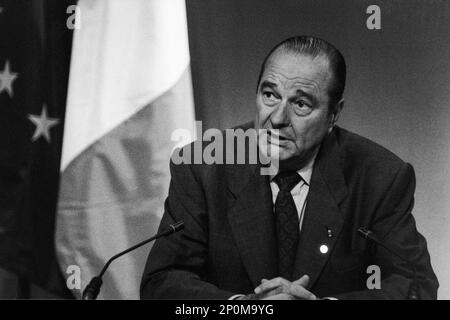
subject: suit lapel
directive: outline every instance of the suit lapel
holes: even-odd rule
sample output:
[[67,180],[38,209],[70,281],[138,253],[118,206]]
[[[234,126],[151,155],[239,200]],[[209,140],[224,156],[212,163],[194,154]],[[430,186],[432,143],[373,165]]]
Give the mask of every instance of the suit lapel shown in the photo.
[[306,205],[294,269],[293,279],[297,279],[306,274],[310,277],[309,287],[313,286],[319,276],[331,253],[337,238],[343,226],[344,218],[340,210],[339,205],[346,196],[347,190],[341,168],[337,142],[334,131],[326,137],[321,147],[315,163]]
[[[260,175],[259,165],[232,165],[227,167],[226,179],[230,197],[227,211],[232,233],[250,279],[255,287],[259,285],[262,278],[270,279],[278,276],[277,264],[278,260],[272,198],[268,176]],[[331,132],[325,139],[317,156],[311,180],[302,228],[294,268],[294,280],[305,274],[310,276],[309,288],[314,285],[329,257],[343,225],[344,217],[338,205],[346,198],[347,190],[341,167],[338,147],[335,133]],[[331,238],[327,230],[331,230]]]
[[272,278],[277,276],[277,256],[272,197],[268,176],[260,175],[259,166],[239,165],[229,167],[227,176],[230,195],[230,206],[228,210],[228,216],[230,225],[243,262],[250,279],[255,287],[259,285],[262,278]]

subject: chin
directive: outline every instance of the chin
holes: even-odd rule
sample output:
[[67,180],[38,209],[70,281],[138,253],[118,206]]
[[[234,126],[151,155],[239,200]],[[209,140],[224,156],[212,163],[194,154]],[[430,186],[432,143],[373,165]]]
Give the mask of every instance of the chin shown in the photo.
[[280,150],[280,153],[278,159],[279,157],[279,161],[286,161],[295,157],[297,156],[291,152],[282,150]]

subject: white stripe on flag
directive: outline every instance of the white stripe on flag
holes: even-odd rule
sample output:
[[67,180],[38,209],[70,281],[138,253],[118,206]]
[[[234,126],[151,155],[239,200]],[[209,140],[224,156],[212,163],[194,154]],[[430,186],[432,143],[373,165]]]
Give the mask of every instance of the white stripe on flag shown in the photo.
[[74,33],[63,146],[61,165],[62,170],[79,154],[87,147],[104,134],[128,118],[138,110],[167,90],[176,83],[189,64],[189,55],[186,12],[184,0],[163,1],[159,0],[80,0],[81,28]]
[[[81,268],[82,290],[93,275],[97,275],[108,258],[120,251],[152,235],[157,229],[163,210],[163,202],[168,190],[170,152],[175,143],[170,140],[172,130],[183,128],[191,131],[194,119],[192,87],[190,74],[185,5],[184,0],[163,1],[159,0],[80,0],[82,28],[75,31],[69,85],[69,93],[65,124],[62,171],[55,240],[59,263],[64,274],[69,266],[75,265]],[[104,284],[99,298],[121,299],[135,299],[139,297],[139,282],[149,250],[148,246],[119,259],[112,264],[104,277]],[[80,298],[81,290],[73,290],[74,294]]]

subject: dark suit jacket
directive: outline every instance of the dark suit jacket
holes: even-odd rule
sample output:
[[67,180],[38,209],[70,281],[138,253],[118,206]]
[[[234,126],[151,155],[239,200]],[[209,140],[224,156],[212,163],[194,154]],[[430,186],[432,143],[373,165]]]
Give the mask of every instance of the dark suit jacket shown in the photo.
[[[342,299],[405,299],[412,279],[411,267],[384,249],[373,245],[357,234],[356,230],[362,226],[369,228],[390,246],[413,262],[417,270],[421,297],[427,299],[436,299],[438,283],[432,269],[425,239],[418,232],[411,212],[414,203],[415,175],[412,167],[384,148],[364,138],[337,127],[324,139],[315,162],[294,269],[294,280],[307,273],[310,277],[309,290],[319,297],[331,296]],[[171,184],[160,229],[166,229],[171,222],[184,220],[185,230],[156,242],[150,253],[141,284],[141,298],[160,299],[226,299],[235,294],[250,294],[263,278],[269,279],[277,277],[277,255],[272,198],[268,177],[260,174],[259,165],[175,165],[171,163]],[[381,290],[368,290],[366,284],[368,278],[367,267],[374,264],[381,268]],[[330,249],[324,254],[318,249],[324,244]],[[331,229],[332,237],[328,236],[327,229]]]

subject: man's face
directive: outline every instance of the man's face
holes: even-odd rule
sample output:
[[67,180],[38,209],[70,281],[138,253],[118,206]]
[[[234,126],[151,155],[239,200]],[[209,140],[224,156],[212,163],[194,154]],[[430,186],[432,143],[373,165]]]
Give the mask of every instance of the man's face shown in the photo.
[[298,55],[282,52],[275,52],[267,63],[258,88],[256,103],[257,107],[256,126],[261,129],[279,129],[279,135],[272,133],[267,141],[276,149],[279,144],[279,161],[291,160],[302,161],[310,157],[320,144],[327,132],[331,131],[333,121],[333,112],[329,112],[329,103],[328,88],[331,78],[328,65],[328,60],[321,55],[315,58],[305,55]]

